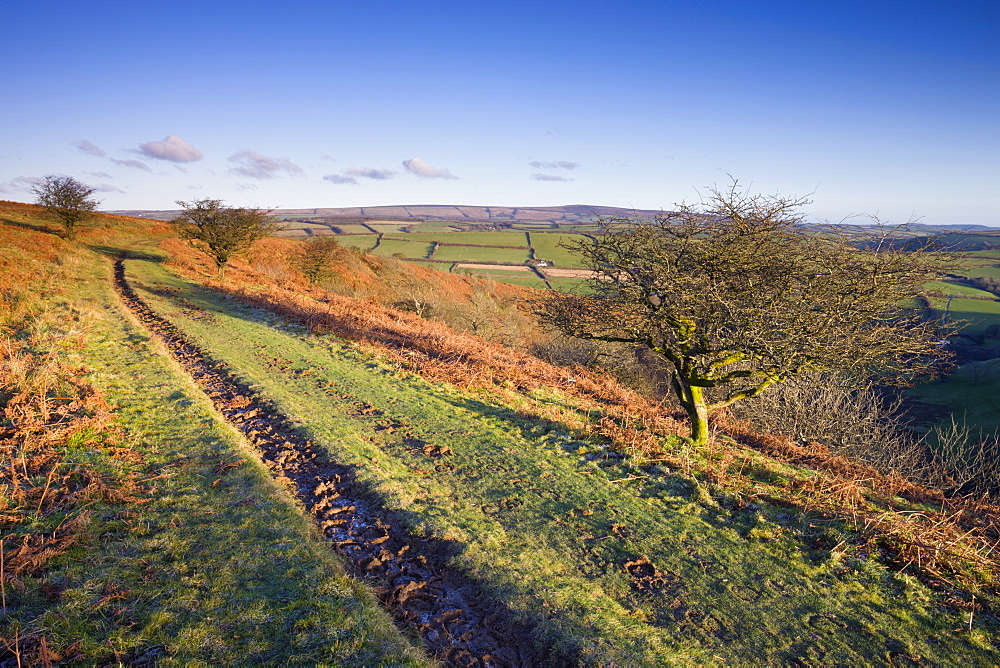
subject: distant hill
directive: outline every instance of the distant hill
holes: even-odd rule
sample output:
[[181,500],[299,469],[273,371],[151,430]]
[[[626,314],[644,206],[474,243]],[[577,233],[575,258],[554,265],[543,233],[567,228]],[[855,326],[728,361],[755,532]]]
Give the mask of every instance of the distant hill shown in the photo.
[[[554,227],[593,223],[597,218],[624,216],[652,217],[663,211],[580,204],[542,207],[523,207],[438,205],[405,205],[362,207],[274,209],[274,216],[282,220],[344,222],[382,221],[419,222],[438,222],[472,224],[478,223],[499,224],[548,223]],[[906,236],[924,236],[970,232],[983,232],[1000,231],[1000,227],[969,224],[933,225],[915,223],[905,226]],[[181,210],[115,210],[107,213],[151,219],[168,220],[180,214]],[[842,224],[834,227],[861,234],[872,231],[869,225]]]
[[[476,223],[546,222],[556,224],[576,224],[593,222],[596,218],[624,215],[652,216],[658,214],[660,210],[642,210],[590,205],[573,205],[542,207],[513,207],[446,205],[399,205],[392,206],[288,209],[277,209],[273,212],[276,217],[287,220],[342,219],[348,221],[366,220],[371,221],[430,221]],[[168,220],[179,214],[180,210],[132,210],[111,212],[121,215],[163,220]]]

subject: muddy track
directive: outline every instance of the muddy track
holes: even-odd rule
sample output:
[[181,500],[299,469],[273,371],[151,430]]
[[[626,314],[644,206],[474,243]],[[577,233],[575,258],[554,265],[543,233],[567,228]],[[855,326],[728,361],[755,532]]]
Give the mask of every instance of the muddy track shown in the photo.
[[115,262],[114,286],[122,301],[148,330],[160,339],[230,423],[244,434],[276,478],[287,486],[314,519],[335,550],[349,561],[355,573],[365,579],[400,626],[418,631],[430,656],[450,666],[562,666],[574,664],[569,658],[538,648],[532,640],[532,625],[513,621],[513,613],[500,603],[484,596],[474,582],[446,566],[448,556],[455,553],[455,546],[438,539],[412,536],[395,523],[362,488],[350,467],[331,461],[324,449],[311,443],[270,403],[234,379],[169,322],[152,312],[127,284],[122,258]]

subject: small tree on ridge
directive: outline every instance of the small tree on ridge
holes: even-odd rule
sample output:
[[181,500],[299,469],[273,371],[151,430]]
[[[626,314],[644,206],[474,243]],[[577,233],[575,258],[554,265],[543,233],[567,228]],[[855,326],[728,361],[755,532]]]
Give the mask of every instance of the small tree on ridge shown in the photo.
[[74,240],[78,230],[95,212],[100,202],[91,197],[96,189],[67,176],[50,175],[43,178],[43,182],[33,187],[32,191],[36,196],[36,203],[46,208],[62,227],[66,238],[70,240]]
[[220,200],[206,198],[190,202],[176,201],[185,211],[171,221],[182,238],[186,239],[191,245],[209,255],[216,263],[219,278],[223,277],[227,264],[232,257],[249,249],[256,242],[281,229],[281,225],[269,219],[270,211],[258,209],[227,207]]

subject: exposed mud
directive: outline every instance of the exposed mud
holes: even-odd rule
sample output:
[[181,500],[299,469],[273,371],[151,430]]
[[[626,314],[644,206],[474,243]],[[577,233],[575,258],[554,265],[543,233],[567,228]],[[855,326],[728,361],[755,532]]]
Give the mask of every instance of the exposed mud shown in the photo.
[[[450,666],[572,666],[572,659],[538,647],[533,636],[533,625],[513,621],[513,614],[502,603],[487,598],[472,580],[446,566],[447,556],[455,553],[455,547],[439,539],[412,536],[395,524],[360,487],[351,468],[327,459],[327,453],[302,436],[274,406],[234,379],[190,342],[177,328],[150,310],[127,284],[121,258],[115,264],[115,288],[125,305],[169,350],[215,404],[218,410],[256,447],[262,459],[278,480],[286,484],[314,519],[334,547],[372,587],[400,625],[418,631],[430,656]],[[219,474],[235,464],[220,464]]]

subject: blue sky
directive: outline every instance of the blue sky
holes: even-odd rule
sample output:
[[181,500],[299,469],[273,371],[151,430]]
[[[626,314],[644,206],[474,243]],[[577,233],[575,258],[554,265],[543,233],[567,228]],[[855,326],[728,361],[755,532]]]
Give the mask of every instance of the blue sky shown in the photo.
[[0,198],[31,201],[30,181],[46,174],[66,174],[100,188],[103,209],[175,209],[174,201],[213,196],[235,204],[282,208],[434,203],[519,206],[590,204],[656,209],[698,199],[698,189],[734,176],[759,191],[812,196],[809,216],[835,220],[864,211],[898,223],[916,215],[927,223],[1000,223],[1000,2],[991,1],[589,2],[395,2],[167,0],[158,3],[3,0],[0,11],[5,36],[0,113]]

